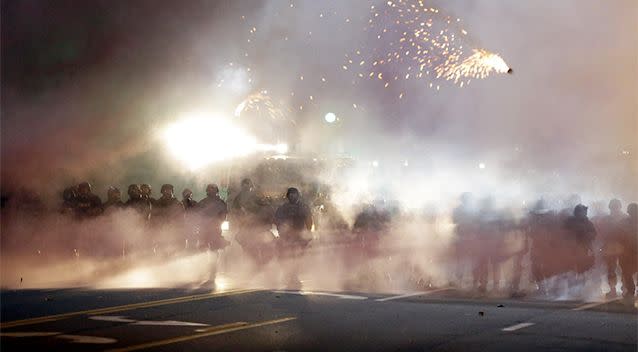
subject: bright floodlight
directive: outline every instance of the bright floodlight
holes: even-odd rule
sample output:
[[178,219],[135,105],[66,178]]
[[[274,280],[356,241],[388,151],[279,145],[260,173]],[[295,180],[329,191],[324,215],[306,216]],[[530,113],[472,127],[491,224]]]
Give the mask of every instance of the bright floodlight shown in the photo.
[[478,167],[481,169],[485,169],[486,167],[485,163],[481,163],[483,162],[479,163]]
[[288,145],[284,143],[279,143],[274,146],[274,151],[279,154],[286,154],[288,151]]
[[330,123],[334,123],[336,120],[336,115],[334,113],[330,112],[324,116],[326,122]]
[[232,125],[229,121],[218,116],[211,116],[198,114],[186,116],[182,119],[169,125],[163,130],[162,137],[170,153],[177,159],[181,161],[194,170],[215,162],[248,155],[260,149],[255,138],[249,135],[236,126]]

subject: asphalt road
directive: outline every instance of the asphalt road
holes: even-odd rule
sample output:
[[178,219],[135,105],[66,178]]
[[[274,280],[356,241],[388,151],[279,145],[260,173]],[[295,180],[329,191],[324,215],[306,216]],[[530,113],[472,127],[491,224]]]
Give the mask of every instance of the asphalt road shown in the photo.
[[479,298],[453,289],[444,289],[398,294],[345,293],[262,290],[232,290],[224,292],[212,292],[179,289],[127,290],[22,290],[1,292],[1,351],[52,350],[101,350],[124,351],[150,350],[219,351],[367,350],[382,351],[524,351],[528,350],[563,351],[637,351],[638,313],[633,302],[619,300],[607,302],[552,302],[527,299],[520,300]]

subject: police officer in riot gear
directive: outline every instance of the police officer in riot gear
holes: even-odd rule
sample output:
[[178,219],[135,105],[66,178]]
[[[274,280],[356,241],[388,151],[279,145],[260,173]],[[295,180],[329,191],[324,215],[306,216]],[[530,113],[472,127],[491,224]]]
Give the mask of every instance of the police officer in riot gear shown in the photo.
[[87,182],[83,182],[78,185],[77,192],[77,196],[75,200],[75,208],[76,214],[78,218],[83,219],[93,217],[100,215],[103,211],[102,203],[100,199],[97,195],[93,194],[91,190],[91,185]]
[[303,238],[303,233],[312,229],[312,217],[309,207],[301,201],[301,196],[297,188],[288,188],[286,195],[288,202],[279,207],[275,214],[275,223],[281,240],[288,244],[293,244],[305,246],[308,241]]
[[[300,192],[295,188],[289,188],[286,193],[286,197],[288,201],[277,209],[274,220],[279,234],[278,245],[280,256],[286,257],[295,261],[303,254],[303,250],[311,240],[304,237],[305,231],[310,231],[312,227],[312,218],[310,208],[302,202]],[[289,266],[290,270],[286,273],[289,288],[299,288],[301,284],[298,277],[298,273],[299,267],[298,263],[294,262]]]
[[150,218],[151,206],[149,199],[143,197],[141,191],[140,187],[136,184],[130,184],[127,191],[129,198],[125,204],[126,208],[132,208],[139,212],[147,221]]
[[147,199],[151,205],[151,207],[155,206],[156,200],[156,199],[152,197],[152,189],[150,185],[148,184],[141,184],[140,186],[140,190],[142,198]]
[[602,257],[607,269],[607,278],[610,289],[608,297],[612,298],[617,295],[616,290],[617,278],[616,273],[619,257],[623,251],[623,234],[622,223],[628,217],[623,213],[621,201],[617,199],[612,199],[609,203],[609,214],[599,219],[596,223],[602,242]]
[[108,188],[107,195],[107,200],[104,204],[104,207],[105,211],[112,208],[115,209],[120,209],[124,207],[125,205],[123,201],[121,199],[121,193],[119,189],[116,187],[112,186]]
[[619,263],[622,273],[623,297],[630,299],[634,298],[636,291],[636,285],[634,281],[634,277],[638,271],[638,203],[632,203],[627,206],[628,217],[624,219],[621,225],[622,227],[622,244],[623,249],[619,257]]
[[241,187],[240,191],[233,201],[232,206],[232,210],[237,213],[241,215],[249,214],[253,214],[257,212],[258,207],[257,202],[258,197],[255,191],[254,186],[250,178],[246,178],[241,181]]
[[226,219],[228,211],[227,204],[219,196],[219,187],[215,184],[208,184],[206,187],[206,191],[207,197],[201,200],[198,204],[199,212],[202,219],[200,230],[203,242],[206,243],[209,249],[214,250],[220,249],[225,247],[230,243],[222,237],[222,232],[221,225]]
[[60,208],[60,213],[64,215],[74,215],[77,202],[77,186],[72,186],[64,189],[62,195],[63,202]]
[[181,215],[184,209],[181,203],[174,195],[174,186],[170,184],[164,184],[161,188],[161,192],[162,196],[155,201],[155,209],[157,209],[157,215],[161,217]]
[[[206,189],[207,197],[201,200],[198,204],[198,213],[200,219],[199,228],[200,242],[211,252],[217,252],[229,245],[229,242],[223,238],[221,226],[226,219],[228,211],[226,202],[219,197],[219,187],[215,184],[207,184]],[[201,285],[210,288],[214,288],[217,265],[216,261],[220,258],[217,254],[210,269],[208,280]]]
[[[577,274],[581,274],[589,270],[594,264],[594,259],[593,242],[596,237],[597,233],[593,223],[589,220],[587,214],[589,208],[579,203],[574,209],[574,213],[564,223],[565,236],[564,241],[563,254],[567,261],[567,270],[572,270]],[[582,277],[578,275],[577,280],[582,282]]]
[[198,203],[193,198],[193,191],[187,188],[182,191],[182,204],[183,208],[187,211],[197,208]]

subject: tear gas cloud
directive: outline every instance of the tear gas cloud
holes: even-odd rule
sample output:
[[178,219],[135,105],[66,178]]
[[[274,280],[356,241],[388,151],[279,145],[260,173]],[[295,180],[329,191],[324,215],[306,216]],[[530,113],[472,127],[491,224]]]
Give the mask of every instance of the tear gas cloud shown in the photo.
[[[463,87],[430,74],[418,79],[405,79],[407,60],[383,64],[372,79],[359,77],[355,68],[342,69],[357,52],[372,57],[385,54],[391,43],[379,38],[369,23],[376,12],[383,17],[386,1],[332,1],[234,1],[174,3],[97,3],[61,6],[51,3],[2,3],[2,197],[14,195],[21,187],[36,190],[52,209],[58,206],[62,188],[89,179],[101,197],[111,184],[122,188],[131,183],[173,183],[178,191],[187,186],[201,199],[205,183],[216,182],[227,188],[246,175],[255,175],[264,157],[282,152],[276,148],[286,143],[288,158],[314,159],[321,165],[334,165],[337,160],[350,160],[349,167],[299,170],[305,181],[331,185],[332,199],[351,224],[359,204],[381,198],[395,202],[406,212],[433,209],[445,216],[462,192],[470,191],[479,196],[493,195],[502,205],[518,208],[541,196],[562,200],[567,194],[580,193],[585,203],[616,197],[628,202],[638,199],[638,113],[635,101],[638,90],[637,46],[634,15],[638,5],[633,1],[538,1],[528,2],[490,1],[431,1],[431,6],[459,21],[452,29],[458,38],[466,30],[464,45],[497,53],[517,72],[513,75],[493,74],[485,79],[474,79]],[[218,116],[227,124],[239,127],[254,148],[216,158],[214,153],[235,150],[212,142],[223,141],[213,125],[208,132],[195,126],[174,132],[191,143],[188,150],[179,149],[163,131],[184,121],[184,114],[193,111]],[[43,232],[2,216],[3,233],[27,231],[37,238],[63,242],[61,229]],[[104,236],[133,236],[139,225],[125,219]],[[262,183],[277,184],[281,194],[287,187],[269,175],[262,175]],[[447,268],[431,266],[432,277],[444,278]],[[450,237],[450,231],[443,222],[440,236]],[[445,250],[431,249],[433,256],[444,256]],[[333,123],[326,122],[329,112],[337,118]],[[3,246],[3,260],[10,257]],[[2,278],[14,278],[7,271]],[[410,228],[405,234],[420,232]],[[381,72],[387,81],[377,79]]]

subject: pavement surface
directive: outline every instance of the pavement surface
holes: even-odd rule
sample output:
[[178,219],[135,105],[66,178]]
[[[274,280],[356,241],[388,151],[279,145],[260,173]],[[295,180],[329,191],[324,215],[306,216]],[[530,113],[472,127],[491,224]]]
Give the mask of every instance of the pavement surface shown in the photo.
[[437,289],[399,294],[239,289],[224,291],[173,289],[145,289],[113,290],[58,289],[54,290],[7,290],[0,292],[1,312],[0,347],[2,351],[52,350],[167,351],[295,351],[299,350],[446,351],[636,351],[638,347],[638,311],[634,301],[618,300],[588,303],[584,302],[498,299],[479,297],[452,289]]

